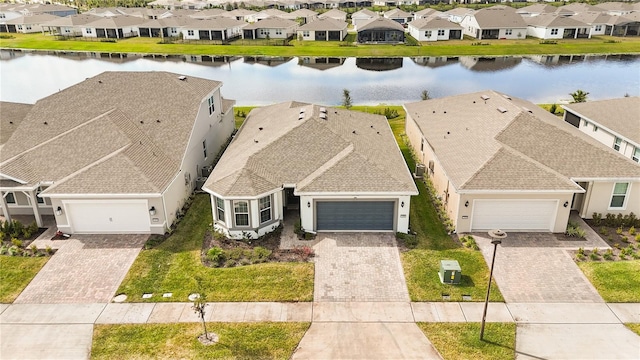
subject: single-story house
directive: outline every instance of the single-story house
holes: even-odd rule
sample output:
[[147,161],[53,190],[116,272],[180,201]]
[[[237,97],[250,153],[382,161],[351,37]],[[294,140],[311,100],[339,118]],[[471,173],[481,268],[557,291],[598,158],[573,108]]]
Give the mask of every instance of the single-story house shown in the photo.
[[557,9],[557,7],[547,4],[539,3],[516,9],[516,13],[522,16],[523,18],[536,16],[544,14],[549,14],[554,13]]
[[404,41],[405,32],[403,26],[395,21],[380,17],[368,21],[359,25],[357,33],[357,41],[360,43],[400,43]]
[[318,19],[318,13],[308,9],[304,8],[288,13],[285,12],[281,17],[287,19],[300,22],[300,24],[306,24],[315,20]]
[[397,8],[385,12],[383,13],[383,17],[397,22],[403,25],[409,23],[412,19],[413,21],[413,16],[412,14]]
[[466,15],[460,23],[464,30],[464,34],[479,39],[522,39],[526,38],[527,30],[527,25],[521,16],[511,7],[500,5],[482,9]]
[[253,109],[250,113],[202,188],[211,195],[214,228],[233,238],[257,237],[274,230],[286,216],[299,217],[301,226],[306,232],[337,231],[371,231],[408,232],[410,202],[411,196],[418,194],[415,184],[397,145],[387,120],[384,116],[296,102],[288,102]]
[[373,19],[379,18],[378,14],[370,10],[366,9],[363,9],[353,13],[351,16],[351,21],[355,31],[359,30],[358,29],[361,25],[369,22]]
[[102,19],[95,15],[94,15],[84,13],[57,18],[42,24],[43,32],[47,32],[54,35],[63,36],[76,37],[82,36],[84,26],[88,24]]
[[119,39],[139,36],[138,31],[138,26],[148,21],[144,19],[130,16],[120,15],[121,16],[106,17],[87,24],[82,29],[82,37],[97,38],[115,38]]
[[223,16],[228,13],[226,10],[219,8],[213,8],[209,9],[205,9],[200,11],[195,12],[191,15],[188,16],[198,19],[205,19],[215,17]]
[[640,36],[640,12],[635,12],[622,16],[610,16],[609,21],[605,29],[606,35],[626,37],[627,36]]
[[[58,230],[68,233],[164,233],[174,222],[191,193],[204,182],[203,174],[234,130],[233,102],[223,99],[220,94],[221,82],[164,72],[105,72],[36,102],[3,146],[0,155],[0,207],[6,219],[14,215],[33,215],[41,227],[43,215],[54,215]],[[10,121],[3,110],[3,124]]]
[[27,34],[28,33],[35,33],[43,31],[43,24],[56,19],[59,19],[60,17],[54,15],[46,14],[39,14],[35,15],[24,16],[10,20],[5,22],[7,28],[14,27],[16,31],[14,32]]
[[214,17],[216,18],[204,19],[193,19],[182,27],[181,31],[185,40],[215,40],[226,41],[242,37],[242,28],[250,24],[248,23],[230,18],[220,17]]
[[264,39],[268,38],[273,39],[286,39],[295,36],[298,25],[295,21],[275,17],[271,17],[248,25],[243,28],[243,39]]
[[629,3],[617,2],[607,2],[597,3],[597,7],[602,10],[609,15],[616,16],[620,16],[627,15],[636,11],[637,11],[633,4]]
[[562,233],[567,227],[570,211],[575,210],[582,218],[591,218],[594,212],[618,214],[640,213],[640,166],[628,158],[574,128],[533,103],[494,91],[482,91],[474,93],[429,100],[404,105],[407,112],[406,133],[420,163],[436,189],[439,198],[458,233],[492,230],[547,232]]
[[456,23],[461,23],[464,18],[469,15],[474,14],[475,10],[465,7],[457,7],[444,12],[443,12],[442,16],[446,18],[450,21]]
[[447,17],[443,12],[430,8],[425,8],[425,9],[418,11],[414,13],[414,19],[418,19],[425,18],[434,17],[447,18]]
[[341,10],[336,9],[332,9],[319,15],[318,18],[322,19],[325,18],[331,18],[339,21],[346,22],[347,20],[347,13]]
[[322,19],[318,19],[301,26],[297,29],[298,39],[305,41],[341,41],[346,37],[348,24],[345,22],[338,21],[331,18],[326,18]]
[[586,12],[603,12],[604,9],[585,3],[581,3],[575,2],[577,3],[572,3],[558,7],[555,12],[560,15],[565,16],[570,16]]
[[255,14],[250,17],[249,22],[255,22],[263,20],[269,18],[273,18],[275,17],[284,19],[289,14],[285,12],[278,9],[273,8],[269,8],[261,11]]
[[625,97],[613,99],[568,104],[561,107],[565,110],[564,120],[605,145],[610,147],[636,162],[640,162],[640,97]]
[[536,16],[524,18],[527,25],[527,35],[541,39],[566,39],[589,38],[591,37],[591,26],[587,24],[574,19],[570,17],[565,17],[554,14],[545,14]]
[[428,18],[422,18],[411,21],[408,25],[408,33],[418,41],[438,41],[454,39],[457,40],[463,39],[462,28],[459,24],[443,19],[435,17]]
[[78,12],[76,8],[64,5],[55,4],[47,3],[41,3],[39,4],[7,4],[10,6],[14,5],[14,9],[17,10],[24,15],[47,14],[62,17],[77,14]]
[[158,19],[148,20],[138,25],[137,30],[140,37],[157,37],[161,38],[168,37],[177,37],[182,32],[182,28],[188,24],[193,22],[194,18],[179,16],[173,16],[173,17]]
[[[611,16],[603,13],[597,12],[584,12],[568,17],[574,20],[579,21],[588,25],[592,28],[590,29],[591,36],[602,35],[607,34],[607,25],[610,21]],[[609,31],[612,29],[610,27]]]
[[251,21],[252,17],[258,12],[252,10],[240,8],[225,12],[221,16],[236,18],[234,19],[247,22],[252,22],[254,21]]

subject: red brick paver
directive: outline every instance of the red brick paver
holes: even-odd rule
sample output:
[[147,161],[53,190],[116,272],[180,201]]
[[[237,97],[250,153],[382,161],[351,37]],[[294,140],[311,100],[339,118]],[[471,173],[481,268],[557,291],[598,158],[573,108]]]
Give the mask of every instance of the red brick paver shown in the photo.
[[47,263],[15,301],[15,303],[103,303],[110,302],[121,282],[147,239],[149,235],[75,235],[67,240],[61,240],[66,242]]

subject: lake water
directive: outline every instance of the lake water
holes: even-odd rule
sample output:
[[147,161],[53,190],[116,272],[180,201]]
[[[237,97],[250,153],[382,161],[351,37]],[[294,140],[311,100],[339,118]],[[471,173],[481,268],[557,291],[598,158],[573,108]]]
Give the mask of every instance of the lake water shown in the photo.
[[292,100],[338,106],[342,102],[342,89],[349,89],[354,104],[400,104],[419,100],[423,90],[428,90],[432,98],[489,89],[493,89],[537,103],[560,103],[570,100],[569,93],[579,89],[589,92],[589,100],[640,95],[640,55],[555,56],[499,57],[495,58],[469,57],[371,58],[316,58],[304,57],[282,58],[253,57],[149,56],[130,54],[74,53],[57,53],[2,51],[0,58],[0,100],[5,101],[30,103],[105,71],[165,71],[223,81],[222,96],[237,100],[237,105],[260,105]]

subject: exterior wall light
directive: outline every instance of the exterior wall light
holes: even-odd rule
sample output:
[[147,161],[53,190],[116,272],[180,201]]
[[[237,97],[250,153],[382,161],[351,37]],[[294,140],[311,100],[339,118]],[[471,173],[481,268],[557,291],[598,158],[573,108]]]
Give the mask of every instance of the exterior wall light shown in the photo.
[[405,205],[404,201],[402,201],[400,205],[402,206],[400,207],[404,207]]
[[465,207],[468,207],[469,205],[469,201],[466,201],[464,204]]
[[307,207],[310,208],[311,206],[311,204],[308,200],[307,205]]
[[59,205],[55,211],[55,213],[57,216],[61,216],[63,213],[62,209]]
[[565,208],[568,207],[569,203],[568,201],[565,201],[563,205]]
[[156,210],[154,206],[152,206],[149,210],[150,215],[153,216],[156,214]]

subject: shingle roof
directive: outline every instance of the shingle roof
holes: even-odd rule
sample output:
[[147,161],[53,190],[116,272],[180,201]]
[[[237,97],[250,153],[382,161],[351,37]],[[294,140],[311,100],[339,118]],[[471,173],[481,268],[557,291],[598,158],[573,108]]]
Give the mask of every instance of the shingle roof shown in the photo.
[[413,14],[417,16],[418,17],[428,17],[442,15],[443,13],[434,9],[430,8],[425,8],[425,9],[418,11]]
[[407,113],[418,125],[454,187],[459,190],[560,190],[571,191],[580,189],[570,179],[575,178],[633,177],[640,178],[640,166],[533,104],[524,100],[510,97],[494,91],[481,92],[406,104]]
[[[4,146],[0,155],[0,173],[31,183],[43,181],[54,181],[54,185],[47,189],[47,193],[124,193],[145,190],[156,192],[163,190],[178,171],[197,115],[203,99],[220,86],[220,82],[191,77],[179,81],[177,74],[162,72],[105,72],[37,102]],[[125,175],[130,177],[130,181],[120,182]],[[140,180],[144,178],[144,183],[132,183]]]
[[250,30],[253,29],[270,28],[274,29],[281,28],[288,28],[297,26],[297,22],[290,20],[277,17],[270,17],[263,20],[247,25],[244,29]]
[[640,144],[640,97],[623,97],[623,98],[595,101],[590,101],[582,103],[575,103],[561,106],[565,109],[577,114],[601,125],[639,144]]
[[400,9],[396,8],[385,12],[383,14],[385,18],[409,18],[413,15],[409,13]]
[[583,13],[576,14],[569,17],[573,19],[590,25],[599,24],[605,24],[609,22],[611,16],[604,13],[598,12],[581,12]]
[[37,14],[28,16],[24,16],[6,21],[5,23],[8,24],[20,25],[25,24],[43,24],[56,19],[60,17],[44,13],[41,14]]
[[345,20],[347,15],[346,12],[336,9],[332,9],[328,11],[319,15],[318,17],[321,18],[332,18],[336,19]]
[[96,21],[101,19],[99,16],[86,13],[82,13],[84,14],[79,14],[62,17],[57,18],[42,24],[44,26],[67,26],[82,25]]
[[21,123],[33,106],[32,104],[27,104],[1,101],[0,104],[0,146],[4,144],[10,137],[17,128],[20,123]]
[[289,102],[254,109],[249,115],[242,127],[218,163],[204,187],[224,197],[255,196],[280,188],[284,184],[296,184],[298,193],[394,193],[417,194],[416,188],[396,143],[387,121],[383,116],[327,107],[326,119],[320,118],[320,106]]
[[570,17],[566,17],[555,14],[543,14],[538,16],[528,17],[524,18],[525,22],[530,26],[557,27],[588,27],[588,25],[582,22],[577,20]]
[[361,17],[376,18],[380,16],[376,13],[370,10],[365,8],[365,9],[360,10],[352,14],[352,18],[357,17]]
[[545,4],[534,4],[524,7],[520,8],[515,11],[518,13],[528,13],[541,14],[552,13],[556,11],[557,7],[551,5]]
[[461,26],[459,24],[443,19],[431,17],[432,18],[421,18],[410,22],[409,25],[419,30],[434,29],[461,29]]
[[345,30],[349,25],[345,22],[341,21],[331,18],[322,18],[324,19],[319,19],[310,22],[298,28],[298,30],[309,30],[313,31],[320,30],[325,30],[329,31],[338,30]]
[[224,17],[212,17],[214,18],[198,19],[192,19],[189,23],[184,25],[184,29],[209,30],[224,30],[235,27],[239,27],[247,25],[247,23],[242,21],[237,20],[232,18]]
[[393,20],[381,17],[377,18],[369,20],[363,24],[358,26],[358,32],[371,29],[390,29],[402,31],[404,32],[404,27],[399,23]]
[[110,29],[142,24],[148,20],[146,20],[138,17],[123,15],[104,18],[102,18],[93,22],[86,24],[87,27],[100,28],[108,28]]
[[509,7],[497,6],[487,8],[476,11],[473,15],[481,28],[524,28],[527,26],[522,17],[516,13],[514,8]]

